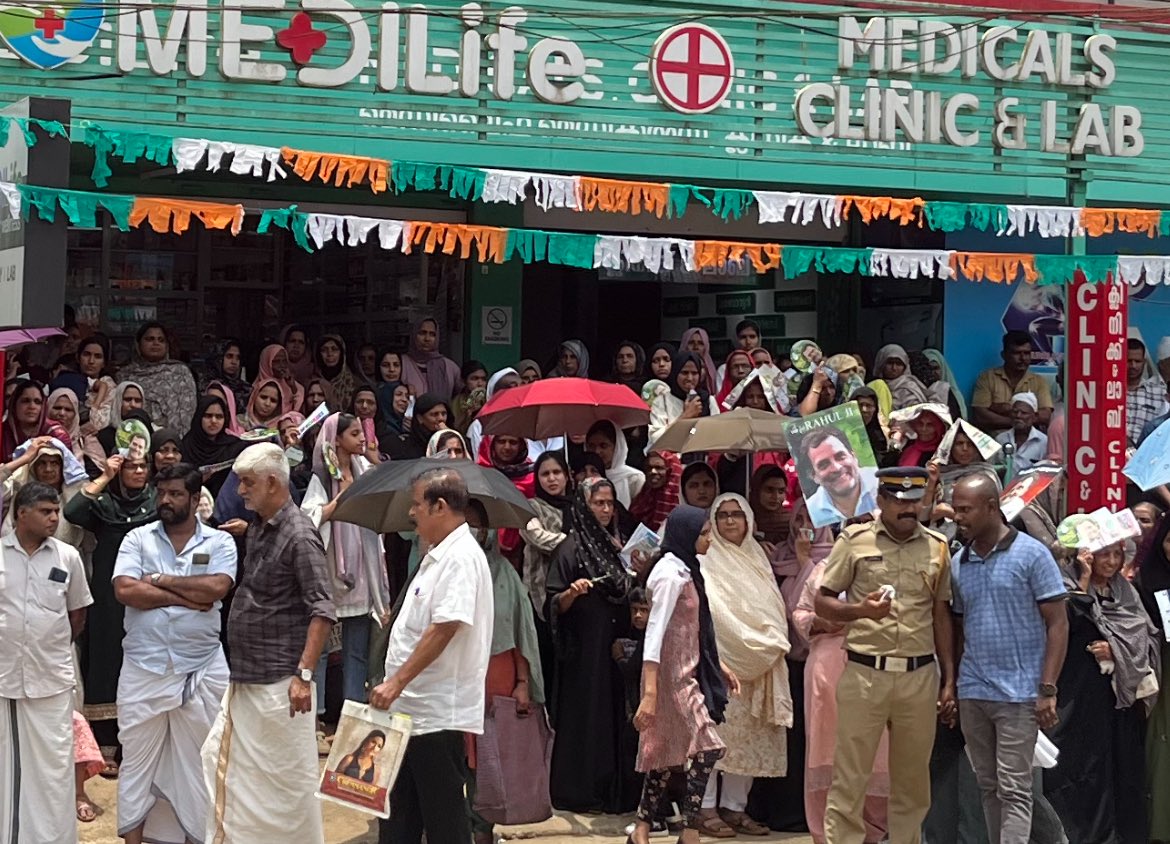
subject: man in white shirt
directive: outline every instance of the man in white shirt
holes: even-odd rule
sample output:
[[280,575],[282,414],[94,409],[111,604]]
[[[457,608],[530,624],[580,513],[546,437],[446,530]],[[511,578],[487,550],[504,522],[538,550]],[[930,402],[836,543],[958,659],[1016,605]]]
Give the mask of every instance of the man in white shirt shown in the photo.
[[13,500],[14,530],[0,539],[0,841],[27,844],[77,841],[72,720],[75,678],[71,644],[85,625],[85,608],[93,603],[80,556],[74,548],[54,538],[60,517],[60,500],[56,489],[34,481],[21,487]]
[[370,702],[375,707],[412,716],[412,734],[390,798],[390,818],[381,822],[379,844],[420,844],[424,831],[429,842],[470,842],[471,830],[464,790],[466,771],[463,733],[483,734],[486,677],[494,619],[493,586],[485,555],[465,522],[469,499],[466,483],[454,468],[426,471],[413,481],[411,516],[423,547],[431,548],[422,560],[391,630],[385,666],[386,680],[371,691]]
[[181,463],[161,469],[155,476],[159,521],[132,530],[122,542],[113,573],[114,594],[125,607],[123,660],[118,687],[118,716],[123,756],[118,779],[118,833],[129,844],[141,844],[142,840],[203,842],[210,797],[203,785],[201,751],[229,682],[228,667],[220,640],[222,600],[236,580],[237,553],[234,539],[227,533],[206,527],[195,515],[203,478],[193,466]]
[[1047,459],[1048,439],[1046,434],[1034,427],[1038,416],[1039,400],[1033,392],[1016,393],[1012,398],[1011,407],[1012,429],[998,434],[995,440],[1002,444],[1013,444],[1015,448],[1014,466],[1017,473],[1031,468],[1037,463]]

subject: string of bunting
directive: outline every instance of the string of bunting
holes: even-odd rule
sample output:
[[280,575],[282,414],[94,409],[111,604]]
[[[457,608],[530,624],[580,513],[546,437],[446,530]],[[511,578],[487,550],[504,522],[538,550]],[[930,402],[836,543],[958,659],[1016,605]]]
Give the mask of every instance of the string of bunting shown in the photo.
[[1170,236],[1170,211],[1139,209],[980,203],[764,190],[751,190],[598,178],[590,176],[481,168],[350,155],[108,129],[91,122],[81,122],[81,141],[94,150],[93,182],[105,188],[112,173],[110,158],[131,164],[144,159],[179,171],[227,172],[272,181],[294,177],[348,189],[368,189],[371,193],[442,192],[456,200],[515,205],[530,199],[546,211],[552,208],[681,219],[692,205],[699,205],[724,221],[745,218],[754,213],[759,224],[784,223],[807,226],[817,223],[829,228],[841,227],[854,210],[864,225],[883,218],[939,232],[954,232],[970,228],[1005,236],[1037,234],[1043,238],[1098,237],[1119,232],[1143,234],[1149,237]]
[[[585,269],[642,267],[651,272],[723,270],[731,264],[750,264],[759,274],[780,268],[789,279],[810,271],[902,279],[965,279],[973,282],[1055,284],[1070,282],[1078,271],[1092,282],[1121,281],[1128,284],[1170,284],[1170,256],[1062,255],[870,248],[851,248],[660,237],[602,235],[304,212],[293,206],[260,210],[256,230],[263,235],[275,228],[287,230],[302,249],[310,252],[334,243],[354,248],[375,238],[380,249],[445,254],[497,265],[517,258],[524,263],[543,262]],[[168,198],[96,193],[0,182],[0,190],[11,214],[36,215],[52,223],[59,211],[75,226],[95,227],[99,209],[109,213],[115,225],[123,231],[146,224],[157,232],[182,234],[195,218],[209,229],[229,230],[235,236],[242,231],[246,213],[243,205]]]

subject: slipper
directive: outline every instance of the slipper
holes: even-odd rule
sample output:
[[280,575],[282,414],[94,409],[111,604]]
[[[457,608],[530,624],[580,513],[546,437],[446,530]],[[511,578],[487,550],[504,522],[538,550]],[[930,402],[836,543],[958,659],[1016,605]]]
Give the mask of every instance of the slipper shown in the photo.
[[695,818],[695,823],[698,830],[702,835],[723,839],[736,837],[736,830],[727,824],[717,815],[707,817],[702,816]]
[[91,823],[96,820],[98,813],[97,807],[90,801],[83,799],[76,799],[76,811],[78,821],[84,823]]
[[119,766],[117,762],[113,760],[105,760],[105,766],[99,775],[108,780],[114,780],[118,778],[119,770]]
[[735,812],[727,810],[721,810],[720,815],[727,824],[738,833],[753,836],[765,836],[770,834],[770,829],[751,818],[744,812]]

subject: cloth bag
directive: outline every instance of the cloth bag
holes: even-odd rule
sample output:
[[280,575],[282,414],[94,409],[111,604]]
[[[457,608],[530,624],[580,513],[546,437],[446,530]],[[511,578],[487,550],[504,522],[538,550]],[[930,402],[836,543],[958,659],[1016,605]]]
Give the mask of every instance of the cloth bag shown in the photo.
[[552,810],[549,788],[551,760],[554,735],[543,706],[531,705],[529,715],[517,715],[515,698],[494,695],[489,700],[485,714],[484,733],[476,738],[476,785],[474,810],[490,823],[509,825],[538,823],[551,818]]

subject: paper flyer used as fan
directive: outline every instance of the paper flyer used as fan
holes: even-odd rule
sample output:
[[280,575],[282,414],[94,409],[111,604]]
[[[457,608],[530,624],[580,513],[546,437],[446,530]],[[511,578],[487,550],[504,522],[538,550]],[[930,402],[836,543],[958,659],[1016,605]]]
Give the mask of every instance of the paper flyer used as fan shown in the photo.
[[389,795],[399,772],[412,729],[410,716],[394,714],[351,701],[345,701],[331,750],[322,774],[317,795],[320,799],[327,800],[383,818],[389,818]]

